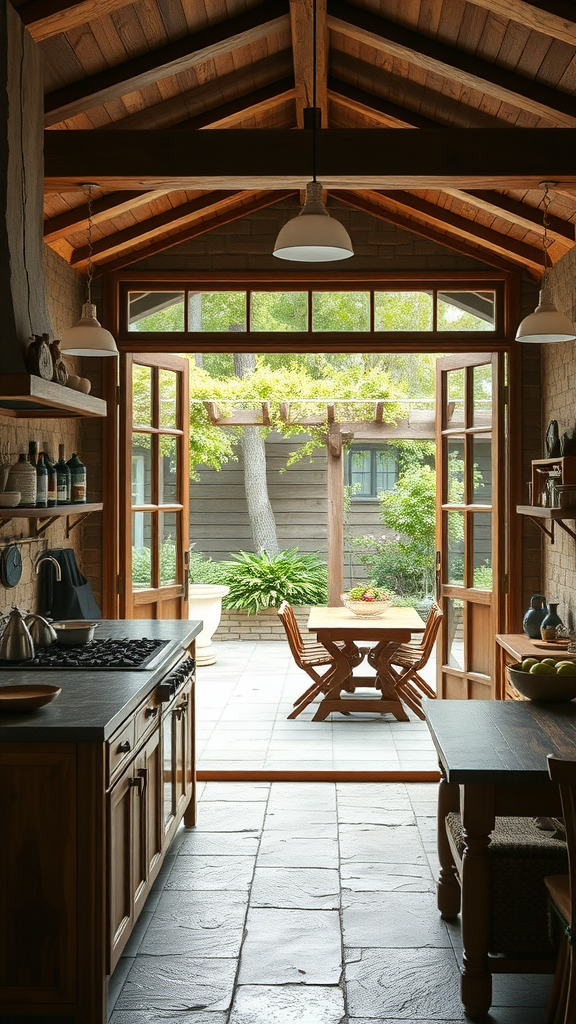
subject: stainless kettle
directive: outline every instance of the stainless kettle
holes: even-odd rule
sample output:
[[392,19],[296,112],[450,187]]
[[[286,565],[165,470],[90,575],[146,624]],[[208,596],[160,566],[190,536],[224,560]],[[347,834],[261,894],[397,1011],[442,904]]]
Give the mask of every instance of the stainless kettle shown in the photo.
[[26,616],[24,621],[29,630],[34,645],[36,649],[45,647],[57,640],[57,635],[55,630],[45,618],[38,614],[31,613]]
[[0,660],[15,661],[31,660],[35,655],[34,643],[23,614],[15,607],[10,614],[0,642]]

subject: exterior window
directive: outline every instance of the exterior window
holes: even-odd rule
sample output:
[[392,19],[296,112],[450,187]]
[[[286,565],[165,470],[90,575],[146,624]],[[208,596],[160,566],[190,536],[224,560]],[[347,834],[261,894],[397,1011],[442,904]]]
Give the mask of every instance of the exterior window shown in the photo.
[[346,462],[346,484],[354,486],[353,499],[362,498],[376,498],[380,492],[393,489],[398,479],[398,463],[395,451],[388,447],[366,447],[352,446],[348,452]]

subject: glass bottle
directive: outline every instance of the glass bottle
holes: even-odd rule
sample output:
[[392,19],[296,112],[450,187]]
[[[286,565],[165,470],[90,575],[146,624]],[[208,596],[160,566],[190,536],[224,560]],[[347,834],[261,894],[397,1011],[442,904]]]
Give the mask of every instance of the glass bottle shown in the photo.
[[36,441],[29,441],[28,448],[28,460],[33,467],[36,467],[38,455],[39,447],[39,443]]
[[37,458],[36,471],[37,484],[36,501],[36,507],[43,508],[47,507],[48,501],[48,471],[44,461],[44,457],[43,453],[39,453]]
[[58,505],[69,504],[71,501],[71,473],[64,456],[65,449],[63,444],[59,444],[59,460],[56,465],[57,483],[57,501]]
[[86,469],[75,451],[69,460],[67,464],[71,474],[71,504],[86,503]]
[[57,503],[57,478],[56,467],[49,454],[47,445],[44,445],[42,453],[44,457],[44,462],[48,472],[48,494],[47,503],[48,507],[54,507]]

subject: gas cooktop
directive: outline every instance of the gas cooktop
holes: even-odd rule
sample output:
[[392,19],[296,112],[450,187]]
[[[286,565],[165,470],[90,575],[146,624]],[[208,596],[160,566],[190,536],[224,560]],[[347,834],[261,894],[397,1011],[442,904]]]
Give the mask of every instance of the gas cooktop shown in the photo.
[[171,641],[167,640],[141,638],[137,639],[121,638],[123,639],[96,639],[86,644],[71,646],[65,646],[55,643],[39,650],[33,659],[18,662],[8,661],[0,661],[0,668],[21,669],[63,670],[72,669],[107,670],[142,670],[148,668],[151,664]]

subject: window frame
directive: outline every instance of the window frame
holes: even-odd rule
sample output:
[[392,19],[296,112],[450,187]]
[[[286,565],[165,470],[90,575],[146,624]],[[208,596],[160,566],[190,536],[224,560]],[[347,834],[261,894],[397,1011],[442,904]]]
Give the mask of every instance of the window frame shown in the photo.
[[376,456],[379,452],[388,451],[394,458],[396,472],[395,477],[395,484],[399,476],[399,462],[397,453],[389,442],[381,441],[361,441],[350,444],[346,451],[344,471],[345,477],[345,486],[353,486],[352,479],[352,468],[351,463],[353,454],[361,452],[370,452],[370,476],[371,494],[351,493],[351,499],[352,503],[372,503],[377,502],[379,493],[381,493],[377,486],[377,475]]

